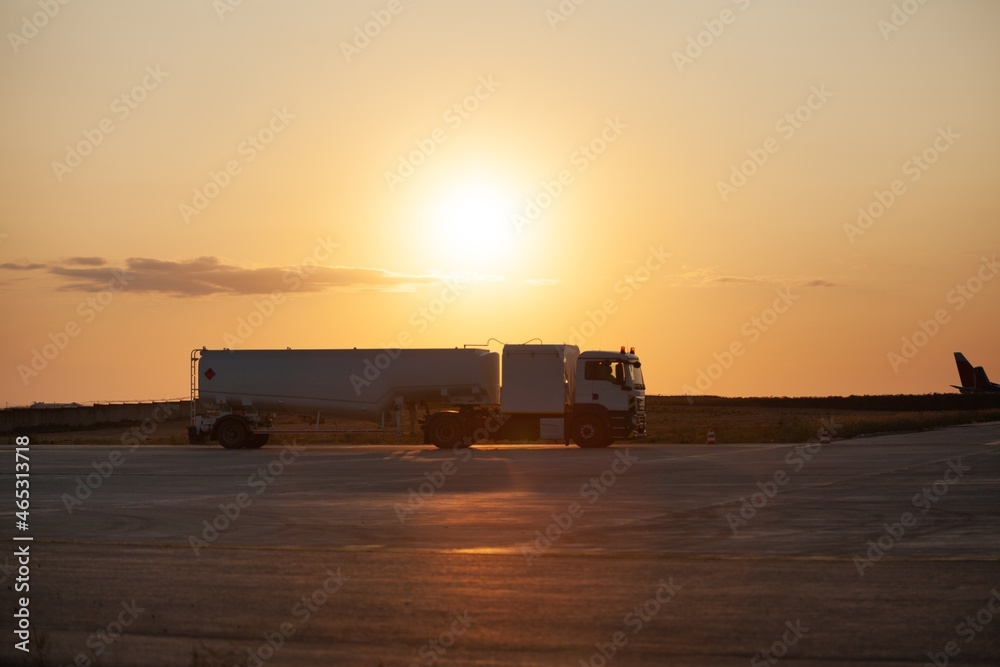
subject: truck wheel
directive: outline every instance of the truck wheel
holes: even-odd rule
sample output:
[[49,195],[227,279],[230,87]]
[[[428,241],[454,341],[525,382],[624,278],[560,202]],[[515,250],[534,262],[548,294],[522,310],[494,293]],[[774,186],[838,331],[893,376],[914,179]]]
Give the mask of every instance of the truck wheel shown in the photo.
[[464,431],[461,419],[456,414],[442,414],[434,417],[427,426],[428,430],[428,440],[438,448],[447,449],[461,446],[464,434]]
[[585,414],[578,417],[572,422],[571,432],[574,443],[583,448],[597,448],[610,446],[612,440],[604,423],[598,416]]
[[217,426],[216,437],[220,444],[227,449],[239,449],[246,448],[250,442],[251,435],[244,420],[238,417],[227,417],[220,420]]
[[262,447],[267,444],[269,438],[269,434],[251,434],[249,441],[249,443],[245,448],[252,449],[257,449]]

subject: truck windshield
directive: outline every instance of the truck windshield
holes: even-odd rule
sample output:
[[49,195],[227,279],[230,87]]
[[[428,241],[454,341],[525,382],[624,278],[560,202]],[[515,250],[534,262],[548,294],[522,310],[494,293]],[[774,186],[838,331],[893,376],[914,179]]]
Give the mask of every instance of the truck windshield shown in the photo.
[[645,389],[643,377],[641,369],[639,366],[631,364],[626,364],[625,366],[627,370],[628,380],[628,384],[634,389]]

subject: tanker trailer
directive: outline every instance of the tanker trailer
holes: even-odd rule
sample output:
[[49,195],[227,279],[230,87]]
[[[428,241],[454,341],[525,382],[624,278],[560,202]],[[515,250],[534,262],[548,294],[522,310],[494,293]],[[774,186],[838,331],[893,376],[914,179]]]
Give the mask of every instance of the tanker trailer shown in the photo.
[[[327,417],[381,422],[383,431],[388,420],[397,434],[401,434],[403,406],[429,403],[453,405],[496,405],[499,401],[499,354],[479,349],[418,349],[214,350],[202,349],[191,352],[192,418],[188,433],[192,442],[214,440],[231,449],[263,447],[271,433],[358,432],[354,431],[320,431],[319,424]],[[308,430],[271,428],[276,413],[315,417],[316,427]]]

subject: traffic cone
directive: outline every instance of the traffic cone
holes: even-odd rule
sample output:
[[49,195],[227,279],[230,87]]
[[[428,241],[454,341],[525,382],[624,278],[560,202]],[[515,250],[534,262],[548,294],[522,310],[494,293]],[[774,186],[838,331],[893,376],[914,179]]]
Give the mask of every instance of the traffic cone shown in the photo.
[[820,444],[830,444],[831,441],[829,432],[826,428],[822,428],[821,435]]
[[706,444],[716,444],[716,437],[714,429],[710,428],[708,431]]

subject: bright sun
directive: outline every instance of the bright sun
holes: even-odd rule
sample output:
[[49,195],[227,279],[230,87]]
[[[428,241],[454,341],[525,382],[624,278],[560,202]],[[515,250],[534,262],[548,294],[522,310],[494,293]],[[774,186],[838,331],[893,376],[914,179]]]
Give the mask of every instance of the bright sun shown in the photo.
[[482,185],[468,185],[450,191],[440,199],[436,209],[432,211],[430,244],[435,248],[434,256],[446,270],[455,267],[465,268],[490,265],[511,260],[510,254],[513,246],[514,231],[510,216],[513,201],[498,188]]

